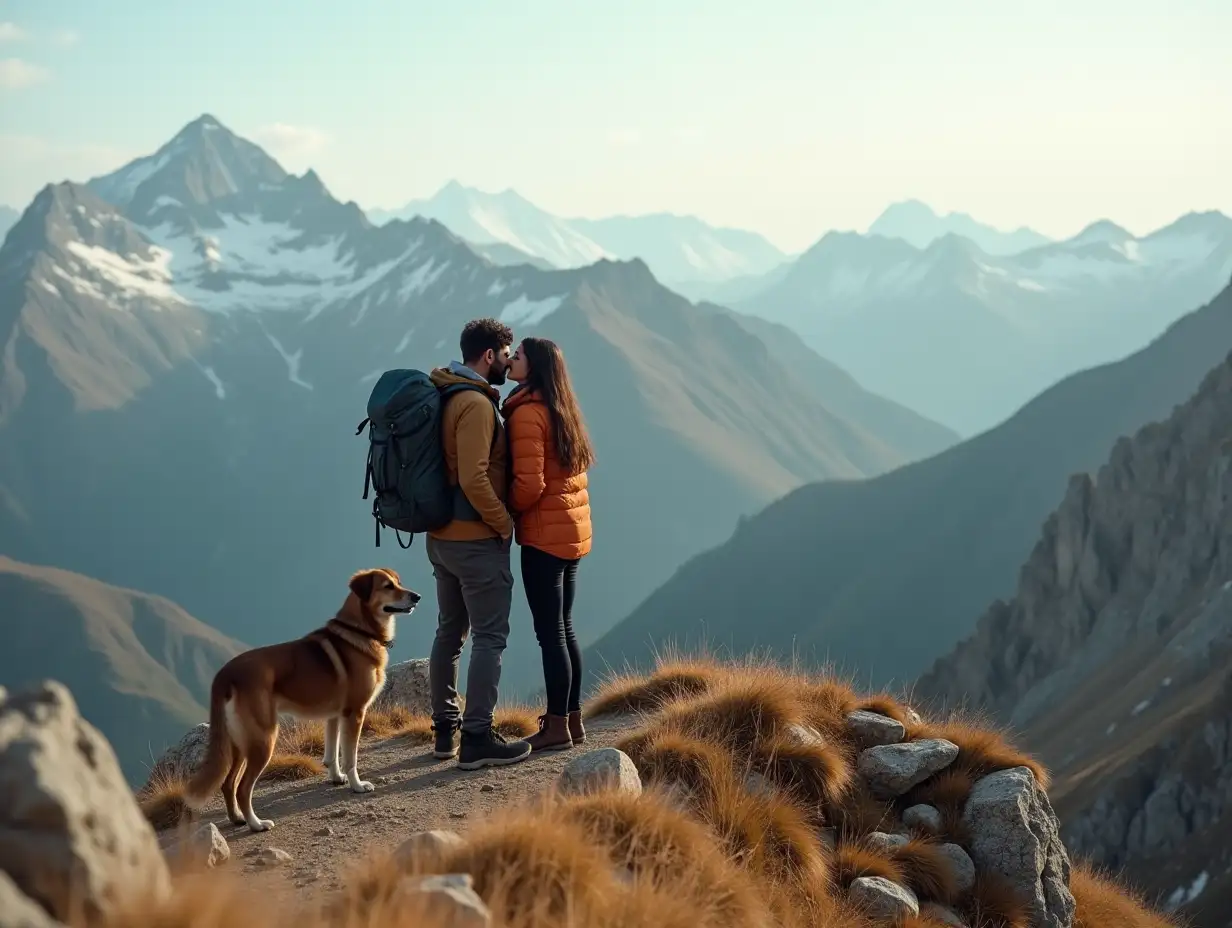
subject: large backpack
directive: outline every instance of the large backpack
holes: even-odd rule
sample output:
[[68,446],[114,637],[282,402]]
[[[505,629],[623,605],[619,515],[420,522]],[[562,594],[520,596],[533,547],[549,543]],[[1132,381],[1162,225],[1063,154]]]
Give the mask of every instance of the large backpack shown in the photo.
[[[358,425],[356,436],[368,425],[369,445],[363,499],[373,492],[372,514],[375,522],[375,545],[379,547],[382,526],[394,529],[400,548],[410,548],[414,534],[438,530],[454,519],[474,520],[480,518],[461,490],[449,482],[441,434],[441,416],[446,398],[465,389],[487,393],[481,384],[456,383],[439,389],[423,371],[410,369],[387,370],[374,385],[367,404],[368,418]],[[412,536],[404,546],[400,540],[402,531]],[[499,413],[493,439],[499,432]]]

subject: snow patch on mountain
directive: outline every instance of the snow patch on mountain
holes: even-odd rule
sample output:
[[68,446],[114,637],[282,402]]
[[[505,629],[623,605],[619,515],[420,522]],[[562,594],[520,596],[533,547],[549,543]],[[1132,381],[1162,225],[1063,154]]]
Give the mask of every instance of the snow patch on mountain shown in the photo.
[[526,295],[522,295],[505,306],[499,316],[500,321],[505,322],[512,326],[523,325],[536,325],[546,319],[560,307],[564,300],[564,296],[555,296],[540,300],[530,300]]
[[[109,285],[107,289],[114,295],[128,299],[144,297],[153,302],[150,308],[159,309],[158,303],[183,304],[187,301],[172,288],[171,253],[164,249],[153,247],[148,260],[138,255],[122,256],[105,248],[71,240],[66,246],[67,250],[82,261],[91,272]],[[102,288],[78,277],[77,282],[87,287],[78,287],[79,291],[107,299]],[[108,304],[118,309],[122,308],[119,303],[108,299]]]
[[275,349],[287,364],[289,378],[292,383],[312,391],[314,386],[300,378],[300,368],[303,355],[303,348],[299,349],[293,353],[289,353],[282,345],[277,338],[267,331],[266,336]]

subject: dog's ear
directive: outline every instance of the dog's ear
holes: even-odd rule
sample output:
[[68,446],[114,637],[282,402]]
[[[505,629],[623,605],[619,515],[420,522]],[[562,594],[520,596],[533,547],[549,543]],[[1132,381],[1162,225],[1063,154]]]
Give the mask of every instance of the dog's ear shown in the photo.
[[352,576],[349,583],[350,591],[362,602],[366,602],[371,596],[373,584],[373,571],[361,571]]

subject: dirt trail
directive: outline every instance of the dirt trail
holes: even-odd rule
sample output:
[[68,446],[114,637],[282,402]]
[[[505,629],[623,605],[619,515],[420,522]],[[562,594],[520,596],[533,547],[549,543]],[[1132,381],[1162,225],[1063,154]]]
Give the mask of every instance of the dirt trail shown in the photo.
[[[458,770],[454,762],[434,759],[430,745],[408,744],[404,738],[361,742],[358,767],[361,777],[377,785],[373,793],[354,794],[345,786],[333,786],[322,778],[297,782],[259,784],[253,804],[259,817],[275,820],[275,828],[265,833],[253,833],[245,826],[236,826],[228,821],[219,799],[202,810],[201,821],[215,823],[231,848],[229,868],[252,874],[276,876],[303,890],[327,892],[337,888],[348,864],[375,849],[392,849],[412,833],[429,829],[444,829],[464,833],[472,822],[481,821],[493,811],[539,793],[550,787],[569,759],[585,751],[611,744],[630,728],[630,720],[606,719],[587,723],[587,742],[571,750],[532,755],[527,761],[508,767],[469,772]],[[293,859],[280,867],[266,870],[255,856],[268,846],[285,850]]]

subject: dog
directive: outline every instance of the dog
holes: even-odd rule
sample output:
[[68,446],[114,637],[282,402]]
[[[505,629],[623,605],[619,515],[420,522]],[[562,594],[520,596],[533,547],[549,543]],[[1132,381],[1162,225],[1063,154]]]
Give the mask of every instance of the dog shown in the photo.
[[347,598],[334,617],[322,627],[296,640],[253,649],[235,656],[218,671],[211,685],[208,742],[203,762],[186,787],[183,802],[192,816],[221,788],[229,819],[236,825],[246,824],[254,833],[272,829],[274,822],[256,817],[252,804],[253,789],[272,757],[279,728],[279,713],[324,722],[324,762],[330,784],[348,783],[354,793],[373,792],[374,784],[360,779],[357,770],[358,743],[365,715],[384,685],[389,648],[393,645],[395,617],[412,613],[422,597],[404,586],[393,569],[368,569],[351,576]]

